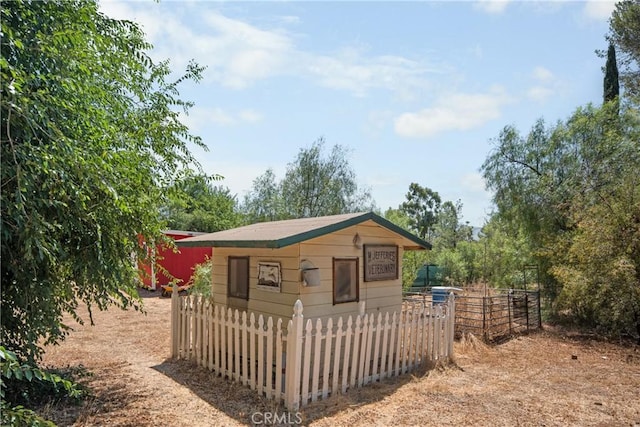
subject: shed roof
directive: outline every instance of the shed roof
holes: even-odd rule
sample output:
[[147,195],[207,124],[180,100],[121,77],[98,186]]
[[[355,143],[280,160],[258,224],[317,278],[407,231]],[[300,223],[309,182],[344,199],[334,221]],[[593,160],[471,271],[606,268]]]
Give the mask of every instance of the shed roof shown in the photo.
[[372,212],[356,213],[268,222],[264,222],[227,230],[192,237],[176,241],[176,246],[185,247],[203,246],[212,247],[247,247],[280,248],[328,234],[369,220],[403,237],[405,241],[402,246],[406,249],[413,250],[431,249],[431,244]]
[[176,230],[163,230],[162,233],[167,235],[180,236],[190,237],[195,236],[206,234],[207,233],[201,232],[192,231]]

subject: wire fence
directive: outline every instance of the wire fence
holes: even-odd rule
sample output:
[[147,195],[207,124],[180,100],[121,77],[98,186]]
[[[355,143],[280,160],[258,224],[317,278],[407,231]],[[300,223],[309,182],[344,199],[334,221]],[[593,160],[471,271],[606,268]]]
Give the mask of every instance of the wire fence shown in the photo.
[[[542,328],[540,290],[499,289],[486,289],[480,290],[466,289],[456,295],[455,316],[455,333],[457,338],[466,333],[471,333],[482,338],[485,342],[492,342],[501,341],[515,335]],[[428,293],[408,293],[404,296],[406,301],[417,302],[424,304],[432,304],[432,295]]]

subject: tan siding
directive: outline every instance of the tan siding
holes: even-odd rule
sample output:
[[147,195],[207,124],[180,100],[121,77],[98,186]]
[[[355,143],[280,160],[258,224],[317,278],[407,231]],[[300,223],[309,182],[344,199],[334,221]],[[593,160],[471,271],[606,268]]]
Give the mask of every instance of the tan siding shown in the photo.
[[271,304],[273,303],[278,304],[278,303],[287,304],[292,307],[295,302],[299,297],[297,294],[289,293],[280,293],[272,291],[267,290],[263,290],[255,288],[250,288],[249,294],[250,298],[250,301],[262,304],[264,303]]
[[289,305],[276,303],[268,304],[261,301],[250,301],[249,307],[248,309],[250,313],[255,313],[256,317],[261,314],[266,317],[274,317],[274,324],[277,318],[282,318],[286,325],[286,321],[292,317],[293,311],[293,303]]
[[327,256],[332,257],[362,257],[362,249],[358,249],[352,244],[348,246],[336,244],[335,243],[326,245],[318,244],[301,244],[301,257],[303,258]]
[[301,243],[300,248],[301,257],[310,260],[316,267],[320,268],[321,286],[308,288],[302,287],[300,293],[302,302],[305,307],[305,317],[335,318],[340,315],[358,314],[358,303],[348,303],[333,305],[333,257],[359,257],[359,270],[360,301],[365,301],[367,312],[379,312],[398,310],[402,302],[401,268],[399,264],[399,278],[395,280],[364,282],[364,270],[363,247],[357,248],[353,242],[354,234],[359,233],[362,246],[366,244],[390,244],[399,246],[399,260],[402,255],[402,244],[407,240],[394,233],[371,222],[362,224],[345,229]]
[[[260,248],[214,248],[214,264],[213,283],[214,299],[217,303],[226,304],[230,301],[226,296],[228,275],[227,270],[227,261],[229,256],[249,256],[249,301],[245,303],[238,301],[234,302],[239,305],[245,305],[249,311],[266,316],[283,317],[290,318],[293,311],[293,305],[299,297],[300,280],[299,259],[299,248],[297,244],[281,249]],[[260,289],[257,286],[258,266],[259,262],[279,262],[281,267],[282,282],[280,292]]]
[[320,286],[314,286],[310,287],[306,286],[300,286],[300,295],[306,295],[310,298],[314,298],[310,295],[330,291],[332,291],[332,270],[322,269],[321,268],[320,272],[322,280]]
[[[385,228],[378,225],[372,221],[367,221],[356,226],[357,231],[363,239],[365,238],[370,238],[383,237],[392,239],[399,242],[400,245],[403,242],[409,242],[408,240],[401,236]],[[415,245],[412,241],[410,245]]]
[[283,282],[291,282],[296,284],[296,290],[295,290],[297,293],[297,286],[301,279],[301,275],[299,267],[298,268],[292,269],[282,269],[281,272]]
[[301,259],[311,262],[316,268],[332,270],[332,256],[319,256],[315,254],[309,254],[306,256],[302,256]]
[[326,288],[321,291],[306,295],[301,295],[301,300],[305,306],[329,305],[333,305],[333,293],[332,289],[326,289]]
[[[336,318],[339,316],[358,315],[359,304],[355,302],[333,305],[333,257],[342,258],[357,257],[359,261],[359,273],[360,301],[366,301],[366,312],[391,312],[401,308],[401,263],[399,263],[399,280],[364,282],[363,244],[391,244],[399,246],[399,260],[403,254],[402,244],[413,244],[406,239],[372,222],[368,221],[339,231],[280,249],[258,248],[214,248],[213,292],[216,303],[226,304],[227,278],[227,256],[250,256],[250,279],[249,300],[247,305],[248,311],[276,318],[290,319],[295,301],[300,298],[305,308],[304,313],[305,318]],[[281,266],[282,280],[281,292],[274,292],[257,288],[257,266],[259,262],[279,262]],[[316,287],[306,287],[301,284],[300,260],[309,261],[320,270],[321,284]],[[354,246],[353,239],[357,232],[360,237],[360,247]]]
[[398,285],[383,287],[378,287],[374,288],[366,287],[364,288],[361,286],[360,298],[377,298],[394,297],[402,294],[401,289],[399,283]]
[[[382,297],[378,298],[372,297],[366,300],[366,312],[380,311],[390,311],[386,308],[394,307],[400,307],[402,302],[402,295],[390,297]],[[381,308],[385,308],[384,310]]]
[[401,280],[399,279],[397,280],[372,281],[366,282],[365,283],[367,289],[385,288],[389,288],[393,289],[397,286],[401,287]]
[[334,318],[338,316],[344,316],[346,321],[346,316],[351,315],[355,316],[358,314],[359,306],[357,302],[350,303],[346,303],[335,305],[323,306],[319,305],[311,306],[305,306],[303,302],[303,315],[307,318],[315,319],[319,317],[325,319],[330,317]]

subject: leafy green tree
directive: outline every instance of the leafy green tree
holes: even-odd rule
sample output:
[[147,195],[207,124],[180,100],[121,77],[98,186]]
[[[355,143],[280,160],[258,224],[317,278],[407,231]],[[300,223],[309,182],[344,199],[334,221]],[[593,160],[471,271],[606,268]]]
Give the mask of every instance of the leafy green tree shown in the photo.
[[369,192],[360,190],[357,184],[356,176],[348,161],[348,151],[340,145],[334,145],[327,157],[324,156],[324,139],[320,138],[312,144],[310,148],[300,150],[294,162],[289,164],[281,188],[285,210],[288,216],[294,218],[319,216],[370,210],[374,207]]
[[519,224],[505,220],[501,215],[497,214],[492,216],[483,227],[478,244],[477,268],[482,272],[481,277],[493,287],[502,288],[521,288],[523,284],[522,268],[526,265],[534,265],[541,262],[534,254],[532,242],[529,236]]
[[172,195],[167,205],[162,211],[167,221],[167,227],[171,229],[206,232],[212,232],[234,228],[241,224],[241,216],[236,199],[231,193],[229,189],[221,186],[216,186],[212,184],[220,178],[216,176],[210,177],[206,175],[200,174],[188,176],[179,180],[173,184],[170,190]]
[[245,222],[253,223],[280,220],[287,218],[282,197],[281,185],[276,180],[275,174],[270,167],[265,173],[254,180],[252,188],[249,193],[245,196],[242,210],[245,216]]
[[481,271],[478,267],[478,256],[477,243],[472,241],[472,227],[467,224],[461,224],[462,203],[459,199],[456,203],[447,201],[441,204],[433,234],[433,241],[436,264],[441,268],[446,282],[451,284],[458,285],[471,283],[479,279]]
[[615,45],[620,63],[620,81],[624,88],[625,95],[630,101],[636,105],[640,104],[640,0],[624,0],[616,3],[615,8],[609,21],[610,27],[610,31],[607,37],[610,43]]
[[293,162],[288,164],[284,179],[276,184],[274,172],[270,170],[254,181],[253,189],[245,198],[244,211],[250,221],[310,217],[374,210],[375,205],[369,192],[358,187],[355,174],[348,162],[346,149],[339,145],[334,145],[328,156],[323,155],[325,141],[321,138],[312,144],[310,148],[301,149]]
[[567,198],[573,183],[569,181],[575,178],[571,171],[575,166],[577,160],[569,146],[557,143],[551,139],[552,129],[547,129],[544,121],[540,119],[535,124],[527,136],[523,136],[512,126],[504,127],[495,143],[495,147],[482,165],[482,171],[489,189],[494,191],[494,201],[501,216],[506,220],[518,223],[536,244],[540,244],[547,232],[566,230],[571,226],[567,223],[567,207],[561,202]]
[[[625,0],[617,3],[610,21],[609,45],[604,83],[604,102],[601,108],[590,106],[578,108],[569,119],[547,128],[541,119],[526,137],[522,137],[515,128],[505,127],[496,146],[481,168],[493,193],[498,210],[491,223],[484,246],[495,251],[496,237],[507,242],[499,243],[501,256],[488,255],[500,264],[511,259],[534,259],[541,269],[543,288],[554,304],[553,308],[584,324],[597,327],[612,334],[634,332],[640,337],[639,293],[640,285],[638,243],[638,171],[640,167],[640,117],[637,107],[640,103],[640,0]],[[507,275],[492,268],[489,272],[492,280],[503,280]],[[622,85],[622,103],[613,102],[620,91],[618,84]],[[506,249],[524,249],[504,253]]]
[[629,174],[608,191],[607,198],[603,203],[577,203],[573,214],[577,224],[576,230],[571,240],[561,239],[556,240],[556,251],[561,257],[562,262],[555,264],[551,271],[563,285],[558,303],[560,310],[568,310],[580,323],[601,329],[605,334],[610,332],[637,336],[640,343],[640,177],[636,174]]
[[[514,229],[520,230],[529,241],[534,252],[539,257],[551,297],[558,296],[564,305],[580,306],[582,294],[568,291],[575,288],[566,273],[568,266],[574,266],[573,272],[581,271],[585,278],[590,272],[585,263],[576,263],[572,250],[579,240],[582,253],[596,254],[585,246],[588,242],[580,237],[586,234],[584,214],[597,215],[589,226],[601,228],[600,233],[617,236],[624,230],[635,230],[634,217],[615,215],[617,221],[611,222],[615,206],[627,206],[632,197],[622,204],[620,188],[637,186],[637,180],[628,185],[629,176],[636,177],[640,166],[640,124],[638,110],[631,108],[622,109],[618,118],[617,104],[608,103],[599,108],[591,106],[580,108],[565,122],[547,130],[538,123],[527,138],[519,137],[513,128],[507,128],[502,134],[499,143],[483,165],[485,177],[491,189],[495,191],[494,200],[498,208],[498,215]],[[593,258],[594,265],[601,273],[601,279],[613,285],[619,285],[622,278],[604,265],[626,258],[637,279],[638,261],[634,251],[628,247],[606,252],[607,259]],[[606,328],[613,332],[619,332],[621,325],[634,323],[632,310],[622,310],[622,300],[612,299],[613,294],[601,293],[591,307],[597,307],[599,322],[611,317],[608,309],[615,307],[626,314],[625,320],[606,323]],[[618,126],[610,126],[612,117],[617,117]],[[611,224],[616,227],[608,232],[605,224]],[[577,319],[585,319],[576,311]],[[636,280],[635,286],[640,286],[640,281]]]
[[[402,259],[402,278],[403,286],[405,289],[410,287],[414,280],[418,271],[424,264],[429,263],[433,256],[432,251],[404,251]],[[408,231],[411,231],[411,220],[407,214],[402,210],[389,208],[384,213],[384,218],[398,226]]]
[[460,242],[467,241],[471,241],[472,237],[472,228],[470,225],[461,223],[462,202],[459,200],[455,202],[447,201],[442,204],[439,211],[433,234],[434,236],[432,243],[436,249],[455,249]]
[[418,234],[421,238],[429,240],[433,237],[433,230],[437,220],[441,204],[441,199],[438,193],[427,187],[423,187],[416,183],[411,183],[406,197],[406,201],[401,204],[400,209],[410,217],[410,224],[412,231]]
[[179,113],[191,105],[179,98],[178,84],[185,79],[199,80],[201,69],[192,63],[184,76],[176,81],[168,80],[170,72],[167,62],[155,63],[144,53],[151,48],[138,26],[131,22],[111,19],[99,12],[97,1],[73,0],[39,2],[16,0],[2,4],[1,12],[1,153],[1,302],[0,341],[21,359],[38,360],[44,344],[56,343],[63,338],[68,328],[62,321],[65,312],[80,322],[79,304],[84,303],[91,309],[139,307],[141,302],[137,294],[139,275],[131,256],[145,257],[138,238],[151,241],[159,237],[165,225],[157,213],[163,204],[163,191],[179,170],[196,165],[188,148],[190,144],[202,145],[179,120]]
[[456,248],[443,248],[437,251],[435,256],[435,260],[443,276],[443,282],[449,285],[458,286],[474,283],[479,279],[480,275],[478,252],[479,248],[478,243],[465,241],[458,244]]
[[[437,264],[443,272],[445,282],[453,284],[471,283],[480,278],[481,273],[478,248],[478,244],[472,241],[472,231],[471,227],[459,221],[462,205],[460,201],[455,203],[449,201],[442,203],[436,223],[433,229],[433,251],[410,251],[404,252],[402,261],[403,273],[403,285],[406,289],[411,286],[419,269],[426,264]],[[402,209],[389,209],[384,214],[385,218],[397,225],[409,231],[414,231],[412,226],[413,222],[409,215]]]

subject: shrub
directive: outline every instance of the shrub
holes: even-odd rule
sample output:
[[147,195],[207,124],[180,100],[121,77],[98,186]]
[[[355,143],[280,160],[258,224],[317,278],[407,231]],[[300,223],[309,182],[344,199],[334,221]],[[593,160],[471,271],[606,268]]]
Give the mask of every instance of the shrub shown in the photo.
[[190,293],[207,297],[211,297],[212,285],[213,261],[211,258],[207,258],[204,262],[193,267],[194,272],[188,284],[192,285],[189,291]]
[[[23,405],[35,406],[51,400],[68,399],[79,400],[86,395],[86,390],[74,382],[53,371],[45,370],[26,364],[20,363],[15,353],[11,352],[0,346],[0,425],[39,426],[54,426],[55,424],[42,418],[32,410]],[[65,374],[70,375],[71,371]]]

